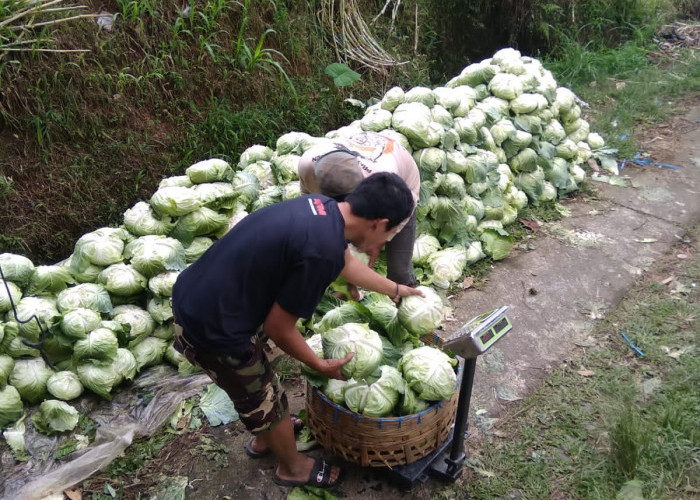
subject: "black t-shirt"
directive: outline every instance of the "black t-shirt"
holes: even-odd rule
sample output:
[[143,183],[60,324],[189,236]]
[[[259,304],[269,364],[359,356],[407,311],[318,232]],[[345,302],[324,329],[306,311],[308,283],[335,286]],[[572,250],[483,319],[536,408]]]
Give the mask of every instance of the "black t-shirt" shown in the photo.
[[181,272],[173,288],[173,309],[176,320],[183,327],[186,337],[195,347],[210,351],[234,353],[245,347],[264,321],[275,300],[287,312],[299,317],[308,318],[312,315],[326,289],[337,277],[344,266],[344,253],[347,246],[344,236],[344,221],[335,201],[322,195],[309,195],[265,207],[254,212],[244,218],[191,265]]

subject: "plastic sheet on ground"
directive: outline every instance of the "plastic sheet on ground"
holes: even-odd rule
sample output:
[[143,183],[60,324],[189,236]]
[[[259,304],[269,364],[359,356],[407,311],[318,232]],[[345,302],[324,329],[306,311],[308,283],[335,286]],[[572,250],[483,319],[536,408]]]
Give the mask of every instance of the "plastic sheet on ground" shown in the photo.
[[[75,458],[59,464],[52,460],[45,461],[32,458],[27,462],[12,466],[8,472],[8,464],[0,464],[4,482],[3,500],[39,500],[62,491],[86,479],[99,470],[107,466],[127,449],[135,439],[151,436],[167,421],[182,401],[200,392],[211,380],[206,374],[199,373],[186,377],[181,376],[169,366],[160,365],[143,372],[128,389],[116,392],[111,402],[99,401],[87,412],[99,425],[94,442],[85,449],[74,452]],[[42,455],[50,457],[59,439],[38,435],[30,439],[40,439],[46,452]],[[152,391],[153,397],[146,400],[135,395],[140,390]],[[28,442],[27,447],[37,446],[37,442]],[[92,404],[85,399],[81,403],[87,405]]]

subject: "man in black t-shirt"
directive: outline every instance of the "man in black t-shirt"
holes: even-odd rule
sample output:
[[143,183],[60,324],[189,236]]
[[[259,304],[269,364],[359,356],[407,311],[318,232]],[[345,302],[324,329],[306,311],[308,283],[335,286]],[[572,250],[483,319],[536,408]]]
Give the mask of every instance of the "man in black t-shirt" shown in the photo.
[[298,318],[310,318],[327,287],[340,275],[351,283],[389,296],[397,301],[404,296],[422,294],[413,288],[396,283],[376,273],[350,252],[347,241],[362,251],[385,243],[413,210],[413,198],[404,181],[397,174],[379,173],[366,178],[341,204],[322,195],[310,195],[269,206],[251,213],[180,274],[173,288],[173,308],[176,324],[176,347],[194,364],[201,367],[232,399],[242,422],[255,437],[245,446],[249,455],[258,457],[272,450],[280,462],[272,480],[286,486],[306,484],[322,487],[335,486],[339,480],[340,469],[302,455],[297,451],[293,422],[289,415],[287,398],[263,351],[262,334],[267,335],[281,349],[301,362],[332,378],[342,379],[341,367],[352,359],[352,353],[343,359],[319,359],[296,328]]

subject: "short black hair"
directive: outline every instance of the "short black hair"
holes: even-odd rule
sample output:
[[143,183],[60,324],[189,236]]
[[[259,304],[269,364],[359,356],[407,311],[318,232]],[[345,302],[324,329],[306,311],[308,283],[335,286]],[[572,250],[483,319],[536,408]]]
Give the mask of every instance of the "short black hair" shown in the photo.
[[402,178],[395,173],[379,172],[366,177],[344,200],[349,204],[354,215],[369,220],[388,218],[387,230],[396,226],[409,217],[413,210],[414,203],[411,192]]

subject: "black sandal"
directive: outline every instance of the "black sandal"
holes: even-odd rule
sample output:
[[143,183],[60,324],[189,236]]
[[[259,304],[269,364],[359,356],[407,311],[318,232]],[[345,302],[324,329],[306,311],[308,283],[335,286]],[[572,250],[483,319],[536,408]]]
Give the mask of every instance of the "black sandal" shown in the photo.
[[281,486],[293,487],[300,486],[312,486],[320,488],[331,488],[336,486],[341,482],[342,476],[342,469],[336,479],[332,484],[330,481],[330,474],[332,469],[331,465],[321,458],[316,458],[308,479],[304,481],[290,480],[283,479],[278,476],[277,471],[273,474],[273,482]]

